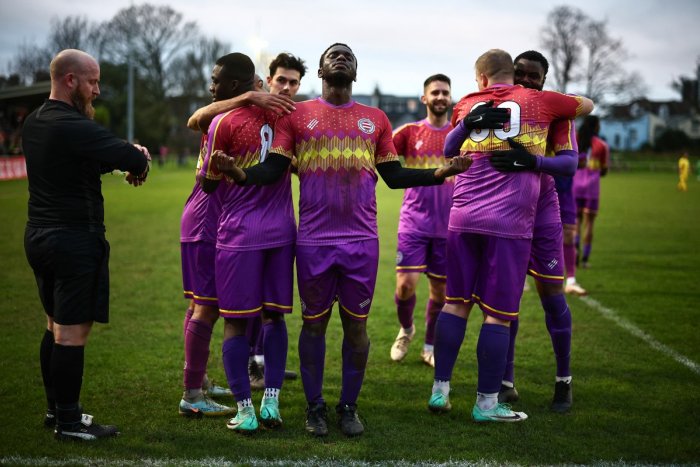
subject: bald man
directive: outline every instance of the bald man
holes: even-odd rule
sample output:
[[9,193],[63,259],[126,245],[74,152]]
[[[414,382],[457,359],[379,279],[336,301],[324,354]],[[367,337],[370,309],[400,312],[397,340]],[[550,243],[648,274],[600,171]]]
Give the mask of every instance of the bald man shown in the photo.
[[108,323],[109,280],[108,275],[109,245],[105,238],[104,211],[100,175],[116,169],[127,172],[127,182],[136,187],[145,182],[149,167],[150,156],[145,148],[121,140],[93,121],[94,111],[92,103],[99,94],[100,68],[95,59],[81,50],[66,49],[57,54],[50,63],[51,89],[49,99],[27,117],[23,130],[23,147],[26,160],[29,187],[28,220],[24,240],[27,259],[34,272],[41,301],[47,317],[47,326],[41,342],[40,361],[48,408],[44,421],[46,427],[55,427],[55,439],[93,440],[119,434],[116,426],[95,424],[91,415],[83,414],[79,402],[84,363],[84,350],[93,322]]

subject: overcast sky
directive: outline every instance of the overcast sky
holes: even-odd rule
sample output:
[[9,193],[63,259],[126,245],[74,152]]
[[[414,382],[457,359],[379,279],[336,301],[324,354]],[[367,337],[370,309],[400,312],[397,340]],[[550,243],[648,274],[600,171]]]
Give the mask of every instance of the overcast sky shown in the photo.
[[[611,36],[622,39],[631,57],[624,65],[627,70],[640,72],[649,91],[647,96],[653,99],[672,99],[678,96],[670,87],[670,82],[681,75],[692,76],[700,53],[700,0],[588,0],[584,2],[531,0],[526,2],[503,0],[498,2],[459,0],[359,0],[340,2],[325,0],[243,2],[202,0],[151,0],[152,4],[167,4],[184,15],[184,19],[196,21],[204,34],[214,36],[231,45],[231,50],[254,55],[255,36],[264,43],[266,52],[288,51],[306,60],[310,70],[302,82],[302,92],[320,91],[320,82],[316,76],[319,55],[332,42],[344,42],[352,47],[358,59],[358,77],[354,93],[370,93],[377,84],[384,93],[400,95],[420,95],[424,78],[435,73],[444,73],[452,78],[455,99],[475,90],[473,65],[478,55],[491,48],[502,48],[516,55],[524,50],[541,48],[539,30],[543,27],[548,12],[556,5],[567,4],[579,7],[593,19],[607,19]],[[95,21],[109,20],[119,9],[142,2],[125,0],[0,0],[0,72],[8,72],[8,64],[18,46],[24,43],[41,45],[45,42],[51,18],[82,14]]]

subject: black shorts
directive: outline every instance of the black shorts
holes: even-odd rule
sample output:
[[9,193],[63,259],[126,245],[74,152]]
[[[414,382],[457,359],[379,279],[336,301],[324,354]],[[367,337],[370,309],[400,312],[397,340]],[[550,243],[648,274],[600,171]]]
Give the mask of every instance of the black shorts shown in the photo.
[[37,228],[28,226],[25,231],[25,250],[28,261],[34,272],[42,304],[47,315],[53,318],[55,323],[63,325],[73,325],[94,321],[107,324],[109,316],[109,275],[108,264],[110,247],[103,233],[49,228]]

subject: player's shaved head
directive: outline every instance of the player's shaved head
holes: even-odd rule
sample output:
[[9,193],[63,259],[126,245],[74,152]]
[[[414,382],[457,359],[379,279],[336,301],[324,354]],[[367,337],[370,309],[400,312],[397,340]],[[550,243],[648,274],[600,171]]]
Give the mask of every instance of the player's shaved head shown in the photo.
[[52,82],[69,73],[83,74],[91,65],[97,65],[96,60],[91,56],[85,52],[75,49],[65,49],[58,53],[52,60],[50,64],[50,75]]
[[491,81],[512,80],[514,72],[514,65],[510,54],[503,50],[499,49],[491,49],[479,57],[475,63],[475,67],[477,74],[483,74]]

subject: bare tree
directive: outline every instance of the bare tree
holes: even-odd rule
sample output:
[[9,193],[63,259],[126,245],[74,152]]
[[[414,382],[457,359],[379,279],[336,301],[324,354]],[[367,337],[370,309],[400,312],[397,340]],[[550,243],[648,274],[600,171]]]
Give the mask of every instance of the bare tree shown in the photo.
[[183,22],[182,14],[167,6],[157,6],[149,4],[143,4],[122,9],[109,21],[104,26],[104,34],[101,44],[101,51],[107,59],[115,63],[127,63],[130,54],[137,65],[139,74],[144,77],[152,91],[159,97],[164,97],[168,91],[175,84],[167,72],[174,60],[184,52],[186,46],[199,39],[198,27],[195,22]]
[[563,92],[569,91],[572,85],[579,84],[583,93],[594,100],[598,104],[603,104],[613,96],[617,100],[639,97],[646,92],[646,87],[639,73],[626,71],[622,65],[629,57],[621,39],[613,38],[608,31],[608,24],[606,20],[596,20],[589,17],[579,9],[567,6],[560,6],[551,11],[547,19],[547,24],[543,29],[541,40],[543,46],[550,55],[550,62],[554,75],[557,89]]
[[608,32],[607,21],[598,21],[590,19],[583,30],[583,42],[586,52],[584,79],[585,83],[585,95],[597,102],[605,102],[610,95],[614,94],[617,99],[638,97],[646,90],[640,73],[627,73],[621,64],[630,57],[623,45],[622,40],[612,38]]
[[96,25],[83,16],[69,16],[62,19],[55,17],[51,19],[51,26],[47,46],[54,54],[61,50],[70,48],[83,50],[89,52],[95,52],[95,38],[98,34],[98,29]]
[[211,39],[202,37],[192,45],[189,51],[174,60],[169,68],[169,74],[176,83],[175,89],[170,90],[179,94],[200,97],[207,95],[208,84],[210,79],[210,75],[215,62],[217,59],[227,53],[231,49],[229,45],[221,42],[217,39]]
[[40,47],[33,44],[23,43],[18,49],[10,63],[10,68],[14,74],[19,75],[21,84],[27,84],[48,79],[48,74],[49,66],[52,56],[46,47]]
[[85,17],[75,16],[69,16],[62,19],[55,17],[51,19],[48,37],[44,46],[25,43],[18,50],[10,66],[14,72],[20,75],[24,83],[35,82],[49,79],[48,73],[50,61],[59,51],[71,48],[92,51],[95,37],[98,33],[95,24],[88,21]]
[[549,61],[554,75],[556,88],[562,92],[566,92],[570,83],[577,80],[576,67],[580,60],[582,45],[582,29],[589,18],[578,8],[566,6],[558,6],[547,15],[546,24],[541,33],[541,44],[549,55]]

